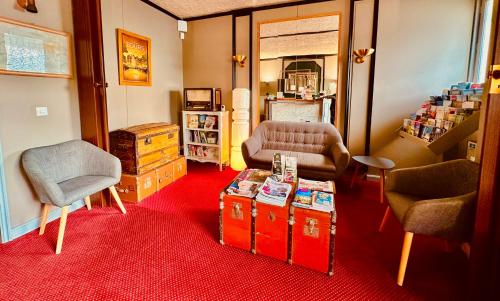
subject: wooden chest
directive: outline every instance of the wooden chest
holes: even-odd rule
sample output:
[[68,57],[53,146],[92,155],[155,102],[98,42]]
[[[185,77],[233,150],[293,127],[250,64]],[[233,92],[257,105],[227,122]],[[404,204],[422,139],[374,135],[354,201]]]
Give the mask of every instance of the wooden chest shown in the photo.
[[329,213],[306,209],[290,206],[290,212],[291,216],[290,221],[292,225],[291,238],[291,254],[290,263],[300,265],[314,270],[333,275],[334,242],[336,231],[336,211]]
[[187,165],[186,158],[183,156],[179,157],[179,158],[156,169],[157,189],[158,191],[162,189],[183,176],[187,174]]
[[122,169],[125,174],[143,174],[179,157],[179,126],[165,123],[150,123],[117,130],[110,133],[110,153],[119,158],[122,163]]
[[281,207],[271,205],[258,202],[255,202],[255,220],[254,243],[254,247],[252,251],[257,254],[263,255],[286,261],[288,260],[289,230],[289,205],[294,194],[291,194],[285,206]]
[[147,172],[140,175],[136,175],[122,174],[122,176],[119,184],[116,185],[117,192],[122,200],[128,202],[139,202],[153,194],[157,191],[157,175],[155,170]]
[[220,243],[243,249],[249,251],[251,250],[252,242],[252,203],[252,199],[243,197],[229,195],[222,191],[220,198]]

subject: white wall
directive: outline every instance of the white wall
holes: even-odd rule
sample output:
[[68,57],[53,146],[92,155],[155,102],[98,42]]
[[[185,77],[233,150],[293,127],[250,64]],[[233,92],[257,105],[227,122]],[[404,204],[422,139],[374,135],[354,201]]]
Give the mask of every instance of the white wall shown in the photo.
[[399,167],[414,165],[418,158],[408,157],[398,149],[398,143],[393,142],[398,138],[396,130],[402,124],[402,119],[415,112],[430,95],[440,95],[442,90],[457,82],[466,81],[474,7],[474,0],[421,0],[417,1],[405,0],[381,0],[380,3],[373,106],[370,149],[373,155],[386,156],[394,160]]
[[[80,129],[78,96],[76,79],[63,79],[5,75],[0,75],[0,139],[3,149],[7,190],[10,210],[11,227],[19,226],[39,216],[41,207],[33,192],[20,164],[20,157],[22,152],[29,148],[53,144],[81,137]],[[67,0],[46,0],[37,2],[38,14],[23,12],[15,8],[15,1],[0,1],[0,15],[7,18],[71,33],[73,32],[71,2]],[[50,114],[46,117],[35,117],[35,109],[37,105],[47,106]]]
[[[109,126],[110,131],[129,126],[152,122],[166,122],[179,123],[183,85],[182,41],[179,37],[176,20],[138,0],[101,0],[102,12],[103,34],[106,79],[108,83],[107,95]],[[116,28],[121,28],[152,39],[152,86],[119,86]]]

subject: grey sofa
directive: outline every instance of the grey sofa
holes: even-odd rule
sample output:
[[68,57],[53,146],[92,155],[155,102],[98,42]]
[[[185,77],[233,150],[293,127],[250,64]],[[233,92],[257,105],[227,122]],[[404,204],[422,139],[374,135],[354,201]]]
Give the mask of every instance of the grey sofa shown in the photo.
[[121,179],[121,164],[118,158],[91,144],[80,140],[71,141],[49,146],[35,148],[27,150],[22,154],[22,165],[39,199],[43,204],[40,226],[40,235],[44,234],[48,214],[51,205],[62,207],[58,239],[56,249],[56,255],[61,252],[62,244],[69,205],[83,198],[89,211],[91,209],[90,196],[108,187],[121,210],[125,215],[126,211],[114,187]]
[[454,241],[465,242],[470,241],[473,225],[476,193],[479,176],[479,165],[465,159],[459,159],[421,167],[407,168],[391,171],[388,175],[385,187],[385,195],[389,205],[380,226],[379,231],[383,230],[391,211],[403,227],[405,234],[397,283],[402,286],[411,245],[414,234],[420,234],[434,236]]
[[337,129],[332,124],[318,123],[274,121],[264,121],[257,127],[252,136],[242,144],[242,152],[244,160],[249,168],[271,169],[272,159],[274,153],[278,152],[294,156],[298,158],[298,175],[303,178],[323,180],[331,180],[339,177],[347,167],[350,159],[349,153],[343,144],[342,139]]

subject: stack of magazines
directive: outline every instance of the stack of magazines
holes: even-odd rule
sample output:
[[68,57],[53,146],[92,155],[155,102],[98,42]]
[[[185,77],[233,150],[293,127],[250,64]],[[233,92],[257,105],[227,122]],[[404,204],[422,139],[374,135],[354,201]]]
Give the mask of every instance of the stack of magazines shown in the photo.
[[259,189],[259,191],[256,197],[256,201],[263,203],[277,206],[284,207],[292,189],[291,184],[279,182],[274,180],[269,176],[265,181],[263,185]]
[[292,204],[293,206],[303,208],[316,210],[324,212],[332,212],[334,209],[334,193],[333,182],[329,181],[324,182],[301,179],[299,177],[299,181],[297,189],[294,200]]
[[261,170],[255,169],[249,169],[241,172],[235,180],[231,184],[227,189],[227,193],[230,195],[242,196],[243,197],[254,198],[259,191],[259,189],[263,184],[267,177],[272,174],[268,171]]

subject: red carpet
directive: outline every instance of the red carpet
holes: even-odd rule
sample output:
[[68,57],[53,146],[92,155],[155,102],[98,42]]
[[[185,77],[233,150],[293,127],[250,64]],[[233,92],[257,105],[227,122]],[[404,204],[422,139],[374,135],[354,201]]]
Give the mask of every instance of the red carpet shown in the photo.
[[352,192],[344,180],[338,181],[336,197],[338,216],[335,265],[335,275],[331,277],[309,270],[218,244],[218,192],[237,174],[229,168],[220,174],[214,165],[193,164],[188,168],[190,174],[139,205],[127,205],[128,215],[121,215],[117,208],[95,208],[89,212],[83,208],[69,215],[62,253],[59,257],[54,254],[58,225],[58,221],[48,224],[45,235],[40,237],[34,232],[7,244],[0,245],[0,300],[226,300],[248,299],[257,300],[375,300],[460,299],[465,288],[466,258],[458,251],[446,252],[443,241],[416,235],[411,253],[404,288],[398,287],[395,282],[403,235],[397,221],[391,219],[385,232],[381,234],[376,231],[385,207],[378,203],[377,183],[360,182]]

